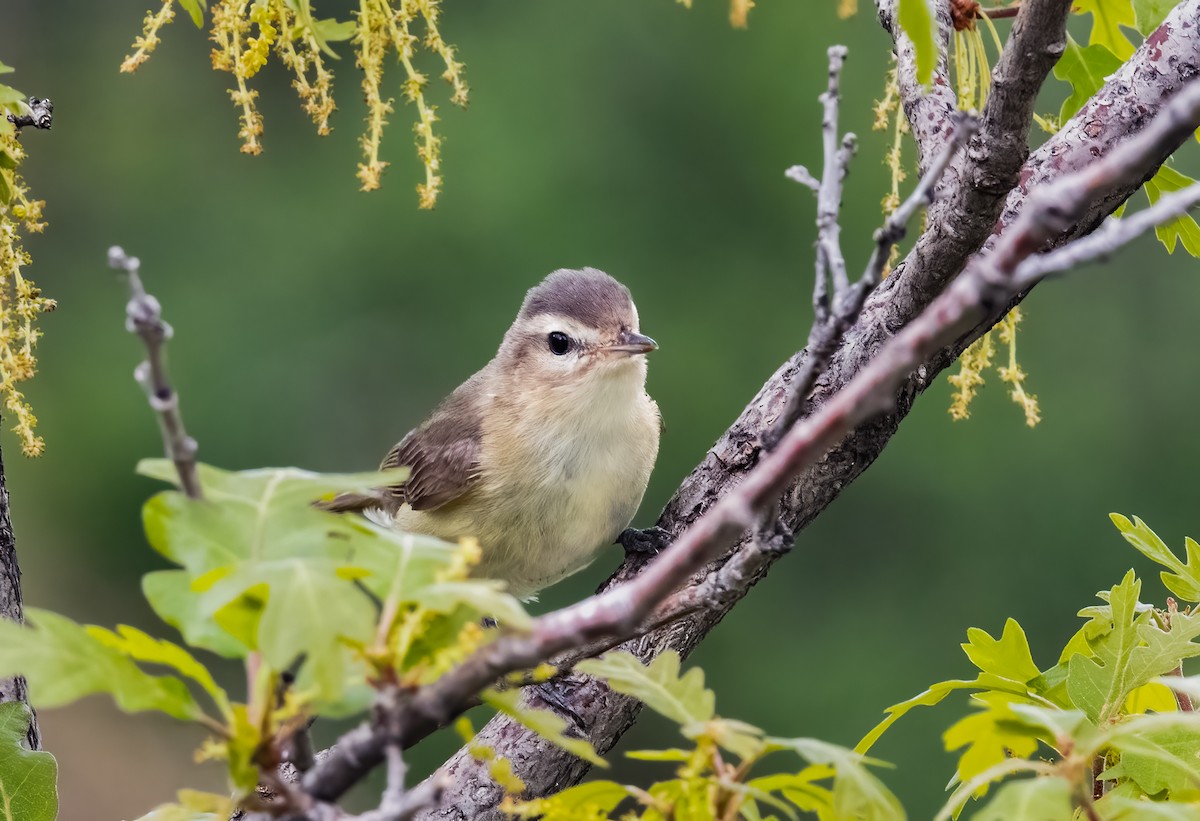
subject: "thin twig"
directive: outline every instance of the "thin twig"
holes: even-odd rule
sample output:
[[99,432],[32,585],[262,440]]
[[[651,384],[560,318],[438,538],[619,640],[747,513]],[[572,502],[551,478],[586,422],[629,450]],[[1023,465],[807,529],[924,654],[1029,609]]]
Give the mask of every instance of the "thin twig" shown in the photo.
[[131,295],[127,305],[126,329],[142,338],[148,356],[135,370],[135,378],[145,391],[151,407],[158,415],[165,453],[174,463],[179,476],[181,488],[190,499],[201,499],[202,495],[196,464],[197,442],[186,433],[181,416],[178,395],[171,386],[165,364],[165,345],[174,332],[163,319],[159,301],[145,291],[139,275],[140,259],[127,255],[120,246],[112,246],[108,253],[109,267],[126,272]]
[[[886,219],[883,226],[874,233],[875,248],[862,276],[854,286],[835,289],[834,310],[819,321],[815,321],[809,336],[805,360],[791,381],[786,402],[772,430],[765,438],[766,447],[772,448],[801,415],[805,401],[846,331],[857,319],[868,296],[878,283],[892,247],[904,237],[908,223],[919,208],[932,202],[934,189],[954,156],[976,130],[979,121],[968,115],[960,115],[951,138],[942,148],[907,199]],[[824,279],[818,269],[818,281]]]
[[7,119],[19,132],[20,128],[31,126],[38,129],[47,130],[52,129],[54,105],[50,99],[30,96],[27,103],[22,103],[24,109],[22,114],[8,114]]
[[1200,203],[1200,182],[1178,191],[1165,194],[1151,206],[1124,218],[1110,217],[1093,233],[1053,251],[1033,256],[1024,261],[1018,269],[1016,277],[1018,284],[1024,289],[1049,276],[1066,272],[1084,264],[1107,258],[1134,238],[1155,227],[1166,223]]
[[690,526],[639,575],[588,599],[537,618],[529,632],[503,635],[452,670],[399,703],[390,725],[398,734],[375,732],[371,741],[354,730],[354,748],[335,747],[324,764],[305,774],[304,788],[322,800],[335,799],[380,758],[387,744],[410,744],[459,708],[463,701],[506,674],[531,667],[578,644],[601,638],[631,634],[665,599],[705,565],[725,553],[754,522],[757,512],[774,503],[793,478],[859,425],[894,406],[899,386],[922,362],[969,331],[1020,292],[1015,276],[1022,262],[1068,228],[1090,207],[1092,201],[1143,178],[1147,169],[1194,130],[1200,117],[1200,81],[1188,84],[1151,123],[1096,162],[1032,193],[1026,206],[990,254],[976,259],[929,307],[881,347],[875,357],[816,412],[793,427],[772,453],[765,455],[739,483]]

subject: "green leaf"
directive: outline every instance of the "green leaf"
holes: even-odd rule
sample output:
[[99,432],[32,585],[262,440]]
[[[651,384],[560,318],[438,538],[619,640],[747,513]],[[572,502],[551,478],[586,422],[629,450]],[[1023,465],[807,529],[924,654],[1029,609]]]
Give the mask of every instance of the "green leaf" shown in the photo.
[[887,708],[885,718],[869,732],[855,747],[856,752],[864,753],[900,718],[916,706],[935,706],[953,691],[960,690],[988,690],[1020,695],[1028,694],[1040,676],[1033,661],[1024,631],[1014,619],[1007,619],[1000,640],[994,639],[984,629],[970,628],[967,633],[968,642],[961,645],[968,658],[981,670],[981,674],[972,680],[950,680],[939,682],[916,696]]
[[1157,801],[1144,797],[1134,797],[1110,792],[1094,805],[1096,810],[1105,821],[1196,821],[1200,814],[1195,803],[1183,803],[1168,801]]
[[372,637],[377,618],[375,604],[338,573],[343,565],[333,560],[296,558],[246,563],[215,583],[201,598],[202,610],[214,615],[220,608],[237,601],[249,591],[264,585],[269,591],[259,622],[257,644],[265,660],[276,670],[286,669],[302,656],[313,675],[317,698],[331,700],[340,698],[345,682],[344,641],[364,643]]
[[1133,0],[1133,6],[1135,18],[1135,28],[1144,36],[1148,36],[1160,25],[1172,9],[1177,5],[1176,0]]
[[625,756],[630,759],[647,761],[666,762],[685,762],[691,760],[694,754],[692,751],[675,748],[659,750],[638,750],[625,752]]
[[521,703],[520,691],[513,689],[502,691],[490,689],[480,694],[483,701],[506,715],[544,739],[586,761],[607,768],[608,764],[598,754],[590,742],[582,738],[572,738],[565,734],[568,724],[566,720],[553,711],[535,708]]
[[7,85],[0,84],[0,108],[9,110],[14,113],[21,113],[27,104],[27,96],[21,92]]
[[[1083,711],[1093,723],[1099,725],[1116,713],[1123,703],[1127,693],[1144,680],[1133,684],[1128,674],[1128,667],[1133,653],[1139,642],[1137,627],[1148,619],[1149,611],[1136,612],[1141,585],[1131,569],[1119,585],[1113,588],[1109,594],[1112,629],[1088,645],[1095,656],[1075,655],[1069,659],[1066,689],[1073,705]],[[1091,614],[1096,618],[1095,609],[1087,609],[1080,614]]]
[[[142,590],[150,606],[163,621],[179,630],[188,645],[207,650],[228,658],[244,658],[254,647],[254,642],[239,641],[237,634],[222,628],[220,618],[210,618],[200,610],[201,593],[192,589],[190,575],[184,570],[164,570],[147,573],[142,580]],[[257,636],[257,622],[252,635]],[[226,607],[235,607],[234,602]]]
[[13,67],[7,65],[0,61],[0,74],[4,74],[11,73],[15,70]]
[[1156,680],[1175,691],[1188,696],[1195,703],[1200,702],[1200,676],[1194,676],[1185,678],[1176,676],[1164,676]]
[[119,625],[116,633],[98,626],[84,627],[87,633],[104,645],[110,647],[139,662],[168,666],[195,682],[211,697],[223,716],[228,717],[231,713],[230,701],[224,689],[217,685],[210,672],[185,649],[166,640],[156,639],[137,629],[126,625]]
[[161,805],[136,821],[226,821],[232,814],[234,807],[231,798],[224,796],[191,790],[181,790],[177,793],[178,803]]
[[1053,69],[1055,77],[1070,84],[1072,88],[1071,94],[1065,99],[1060,109],[1060,122],[1064,123],[1084,106],[1087,102],[1104,84],[1109,76],[1121,66],[1123,61],[1104,45],[1096,43],[1083,47],[1068,34],[1065,51]]
[[764,734],[761,729],[748,723],[731,719],[714,718],[706,722],[684,725],[681,729],[686,738],[697,740],[703,737],[710,739],[721,747],[734,753],[744,760],[758,758],[763,752],[765,743],[763,738]]
[[648,666],[643,665],[637,657],[626,651],[610,652],[598,659],[586,660],[576,666],[580,671],[603,679],[616,691],[637,698],[654,711],[682,725],[707,721],[715,715],[715,694],[704,686],[704,674],[700,668],[693,668],[680,677],[680,655],[673,650],[662,653]]
[[22,702],[0,703],[0,821],[54,821],[58,814],[57,769],[56,761],[51,753],[27,750],[23,745],[31,717],[28,707]]
[[967,781],[1012,756],[1021,757],[1031,756],[1038,749],[1038,739],[1044,734],[1040,727],[1032,727],[1012,711],[1014,701],[1024,697],[1001,692],[983,692],[975,695],[972,700],[983,709],[965,716],[946,730],[943,736],[946,749],[950,751],[965,748],[957,763],[957,775],[960,781]]
[[180,4],[188,13],[197,28],[203,28],[205,3],[205,0],[179,0]]
[[1006,622],[1000,639],[993,639],[984,629],[972,628],[967,630],[968,642],[961,645],[968,658],[982,671],[1007,680],[1024,683],[1035,679],[1040,673],[1032,658],[1026,635],[1017,621],[1009,617]]
[[320,49],[333,59],[338,59],[338,55],[330,49],[313,17],[309,0],[284,0],[297,16],[301,27],[310,30]]
[[826,818],[833,809],[833,794],[831,790],[817,782],[829,778],[833,772],[827,765],[812,765],[797,773],[784,773],[770,775],[750,780],[747,785],[768,792],[778,792],[794,805],[803,811],[817,813],[820,818]]
[[[354,583],[366,572],[412,570],[423,580],[430,579],[451,560],[447,548],[420,554],[424,562],[416,562],[415,540],[357,517],[338,516],[313,508],[311,501],[338,493],[394,483],[407,475],[407,470],[345,475],[321,475],[291,468],[230,472],[200,464],[199,475],[206,498],[194,501],[175,491],[159,493],[148,502],[143,513],[148,539],[157,550],[185,567],[191,577],[190,590],[200,594],[196,600],[179,603],[165,617],[178,623],[185,635],[203,635],[212,641],[216,624],[240,644],[258,649],[274,669],[285,669],[304,656],[303,678],[314,687],[313,697],[329,702],[339,701],[346,684],[345,641],[364,642],[371,638],[377,618],[374,602]],[[175,481],[174,466],[166,460],[148,460],[139,465],[140,473]],[[377,581],[379,588],[394,581],[390,575]],[[224,650],[232,650],[227,641],[216,641]]]
[[313,29],[315,34],[319,39],[329,42],[345,41],[354,37],[357,31],[356,20],[337,21],[331,17],[313,22]]
[[835,772],[833,791],[833,814],[836,819],[860,819],[864,821],[891,821],[905,819],[905,813],[899,801],[880,780],[867,770],[866,764],[882,764],[843,747],[814,739],[804,738],[785,739],[772,737],[767,739],[768,748],[779,750],[792,750],[812,764],[832,767]]
[[25,627],[9,621],[0,622],[0,676],[24,675],[28,679],[31,702],[43,709],[67,704],[92,693],[107,692],[124,711],[158,710],[183,720],[195,720],[203,714],[182,681],[175,677],[150,675],[137,667],[127,656],[95,639],[85,628],[62,616],[46,611],[30,608],[26,613],[33,627]]
[[1025,821],[1071,821],[1074,815],[1071,784],[1065,778],[1054,776],[1030,778],[1012,781],[1002,786],[986,807],[972,816],[972,821],[1011,821],[1016,818]]
[[[1190,214],[1185,213],[1170,221],[1154,227],[1156,236],[1169,252],[1173,254],[1178,241],[1192,257],[1200,257],[1200,226]],[[1164,164],[1151,179],[1145,183],[1145,190],[1150,203],[1154,204],[1163,194],[1181,190],[1195,183],[1193,179]],[[1189,592],[1196,596],[1194,588],[1189,588]],[[1189,553],[1189,563],[1193,559]]]
[[517,629],[528,629],[532,624],[532,619],[517,599],[504,591],[504,583],[491,580],[458,581],[436,582],[413,592],[402,600],[414,603],[438,613],[451,613],[461,605],[466,605],[480,615],[492,617],[500,624]]
[[1123,62],[1134,53],[1135,47],[1122,31],[1120,26],[1127,26],[1131,28],[1135,27],[1135,15],[1133,6],[1129,0],[1076,0],[1073,5],[1073,10],[1080,14],[1091,14],[1093,18],[1088,44],[1099,44],[1105,46]]
[[1132,780],[1145,794],[1154,795],[1165,790],[1175,796],[1200,791],[1200,717],[1193,713],[1174,713],[1135,717],[1116,727],[1109,735],[1107,744],[1120,753],[1120,762],[1106,769],[1102,776],[1106,780],[1125,778]]
[[1074,746],[1078,746],[1081,741],[1090,738],[1092,727],[1083,713],[1077,710],[1065,710],[1045,707],[1031,704],[1012,703],[1008,705],[1015,719],[1032,729],[1045,732],[1047,739],[1052,742],[1058,739],[1067,739],[1074,742]]
[[930,84],[937,61],[937,33],[936,18],[927,0],[899,0],[898,11],[898,21],[902,29],[912,42],[914,47],[917,79],[924,87]]
[[611,781],[600,780],[580,784],[546,798],[514,802],[506,808],[509,815],[518,818],[540,818],[544,821],[608,821],[609,814],[631,794],[625,786]]
[[[338,475],[313,473],[292,468],[230,472],[202,464],[197,467],[206,498],[196,501],[176,492],[163,492],[149,499],[142,516],[149,541],[156,550],[198,576],[248,558],[256,559],[346,556],[351,552],[351,543],[372,530],[369,523],[356,517],[339,516],[312,508],[311,502],[347,491],[360,491],[404,480],[408,469],[373,473]],[[174,466],[168,459],[143,460],[137,467],[140,474],[178,484]]]
[[1200,634],[1200,612],[1172,614],[1170,630],[1162,630],[1151,618],[1151,611],[1137,602],[1140,583],[1130,570],[1122,582],[1109,593],[1110,608],[1090,608],[1080,613],[1091,614],[1094,619],[1105,619],[1104,612],[1111,629],[1089,642],[1092,657],[1081,654],[1073,656],[1068,661],[1067,691],[1073,704],[1084,712],[1093,723],[1099,725],[1120,714],[1127,697],[1132,691],[1177,668],[1183,659],[1200,655],[1200,645],[1194,641]]
[[1111,513],[1110,518],[1127,541],[1145,556],[1172,571],[1160,574],[1163,584],[1175,595],[1188,602],[1200,602],[1200,545],[1188,537],[1185,544],[1187,563],[1180,561],[1156,533],[1139,517],[1134,516],[1132,521],[1118,513]]

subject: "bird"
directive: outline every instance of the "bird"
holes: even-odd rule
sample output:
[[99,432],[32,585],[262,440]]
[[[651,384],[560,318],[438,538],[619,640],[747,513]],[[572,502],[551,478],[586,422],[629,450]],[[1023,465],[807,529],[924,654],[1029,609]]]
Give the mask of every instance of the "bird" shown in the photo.
[[658,404],[646,393],[647,355],[659,346],[640,332],[638,312],[628,288],[601,270],[586,268],[556,270],[528,291],[494,358],[445,398],[428,417],[387,452],[380,470],[405,467],[411,472],[402,483],[367,493],[344,493],[318,505],[334,512],[358,511],[383,526],[451,541],[474,536],[482,556],[472,575],[506,581],[509,592],[524,600],[590,564],[601,548],[619,539],[628,551],[655,551],[661,540],[628,528],[642,501],[657,456],[662,425]]

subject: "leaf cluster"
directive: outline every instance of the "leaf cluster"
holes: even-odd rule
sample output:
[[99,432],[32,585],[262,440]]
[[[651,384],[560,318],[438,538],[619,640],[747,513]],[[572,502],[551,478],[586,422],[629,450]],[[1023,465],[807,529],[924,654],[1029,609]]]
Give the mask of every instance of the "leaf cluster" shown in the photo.
[[[1034,662],[1024,630],[1010,618],[998,638],[973,627],[962,648],[978,672],[974,678],[941,681],[914,697],[888,708],[886,717],[855,748],[865,754],[893,723],[917,706],[935,706],[955,691],[970,691],[973,711],[944,731],[945,749],[959,753],[951,796],[939,817],[956,817],[971,799],[984,796],[993,782],[1004,784],[974,817],[982,819],[1029,818],[1064,821],[1082,813],[1091,818],[1195,818],[1200,809],[1200,715],[1192,711],[1189,693],[1200,692],[1198,680],[1181,678],[1183,660],[1200,655],[1200,612],[1179,608],[1173,598],[1161,610],[1140,602],[1141,582],[1131,569],[1117,586],[1097,594],[1103,603],[1079,611],[1085,622],[1068,641],[1055,665],[1043,670]],[[1189,538],[1182,561],[1140,520],[1113,514],[1112,519],[1127,541],[1149,558],[1168,569],[1161,576],[1168,589],[1185,602],[1200,602],[1200,547]]]
[[[201,726],[210,733],[196,756],[225,763],[234,798],[185,791],[176,803],[157,808],[147,819],[195,819],[224,814],[252,795],[257,784],[289,754],[294,737],[316,716],[360,716],[385,696],[395,699],[434,679],[503,630],[523,630],[530,617],[498,583],[469,577],[479,551],[471,541],[457,546],[380,527],[365,519],[337,516],[312,507],[313,500],[400,481],[407,471],[328,476],[290,468],[231,472],[200,465],[203,499],[190,499],[177,489],[156,493],[143,508],[144,527],[150,544],[177,567],[146,574],[142,588],[154,612],[180,632],[189,647],[242,663],[247,687],[241,698],[222,687],[209,664],[185,647],[123,624],[114,630],[76,623],[52,612],[30,609],[28,626],[0,621],[0,676],[26,675],[32,702],[42,709],[63,705],[93,693],[106,693],[125,711],[154,711]],[[514,715],[575,752],[596,759],[588,744],[564,736],[551,714],[510,708]],[[166,460],[148,460],[138,467],[144,475],[175,482],[174,466]],[[0,786],[5,782],[3,728],[0,720]],[[485,615],[498,619],[504,627],[489,631],[481,626]],[[506,693],[489,696],[499,709],[510,710]]]
[[[714,692],[704,686],[704,673],[696,667],[681,674],[680,658],[673,650],[662,654],[647,665],[628,652],[620,651],[578,664],[578,670],[604,679],[614,690],[640,699],[647,707],[677,724],[687,746],[626,753],[631,759],[675,765],[674,776],[644,789],[608,780],[588,782],[547,797],[526,802],[510,796],[502,808],[518,818],[542,818],[546,821],[591,821],[613,817],[659,821],[667,819],[745,819],[749,821],[798,818],[801,813],[812,813],[824,821],[861,818],[883,821],[905,817],[898,800],[867,767],[882,763],[841,747],[811,738],[777,738],[750,724],[716,715]],[[788,753],[804,762],[779,772],[761,773],[763,760],[777,753]]]

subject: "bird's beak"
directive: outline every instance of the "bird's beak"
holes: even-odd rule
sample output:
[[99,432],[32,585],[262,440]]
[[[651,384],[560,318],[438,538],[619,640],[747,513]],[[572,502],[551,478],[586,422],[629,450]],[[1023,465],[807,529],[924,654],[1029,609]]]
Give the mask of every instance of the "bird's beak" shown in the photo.
[[622,331],[616,344],[607,346],[606,351],[615,353],[634,354],[645,354],[658,349],[658,344],[651,338],[636,332]]

